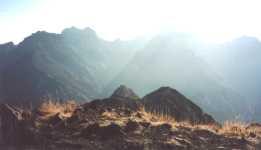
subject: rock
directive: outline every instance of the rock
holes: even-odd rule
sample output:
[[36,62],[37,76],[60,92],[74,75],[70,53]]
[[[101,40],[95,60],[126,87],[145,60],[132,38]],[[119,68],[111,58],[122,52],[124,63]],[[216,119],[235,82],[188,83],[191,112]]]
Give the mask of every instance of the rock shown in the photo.
[[149,122],[141,122],[140,124],[145,128],[147,128],[151,126],[151,123]]
[[109,138],[120,137],[124,135],[124,134],[120,126],[116,124],[113,123],[105,126],[101,126],[97,123],[93,123],[95,124],[90,125],[85,129],[84,129],[82,134],[86,137],[88,138],[92,138],[97,137],[100,139],[105,140],[111,139]]
[[254,132],[250,132],[249,135],[249,137],[254,138],[256,137],[256,134]]
[[50,117],[48,120],[48,124],[52,126],[57,126],[57,125],[62,123],[64,121],[64,117],[63,119],[61,115],[60,114],[60,113],[59,113],[55,114],[55,115]]
[[116,137],[119,138],[123,136],[124,136],[124,132],[122,130],[120,126],[114,123],[111,123],[111,124],[107,126],[101,127],[100,128],[98,131],[98,133],[102,139],[106,140],[110,138]]
[[[153,113],[149,114],[139,109],[134,109],[134,107],[140,107],[141,102],[126,98],[109,98],[101,100],[96,100],[81,105],[77,105],[77,107],[70,118],[64,118],[58,113],[52,116],[44,117],[36,111],[23,110],[13,106],[7,105],[0,105],[0,149],[8,149],[4,146],[15,146],[20,150],[23,146],[26,149],[40,149],[61,150],[65,149],[72,150],[84,149],[93,150],[144,150],[148,149],[155,150],[188,149],[216,149],[221,146],[224,149],[246,149],[250,146],[254,149],[259,149],[260,133],[256,132],[252,133],[247,131],[255,129],[260,130],[259,124],[252,124],[250,128],[244,133],[240,130],[234,130],[242,133],[241,139],[237,136],[226,134],[212,129],[212,125],[198,125],[194,126],[190,124],[186,123],[173,122],[153,120],[150,118],[157,118],[157,115],[153,116]],[[150,100],[165,110],[171,108],[175,109],[172,113],[177,111],[181,111],[180,116],[189,118],[196,122],[208,122],[212,117],[203,112],[192,103],[174,90],[169,88],[163,88],[157,92],[149,96]],[[161,102],[156,101],[157,97]]]
[[166,123],[163,124],[159,126],[161,128],[159,129],[166,130],[171,130],[172,126],[170,124]]
[[147,111],[154,112],[165,115],[169,115],[173,117],[176,121],[188,121],[192,123],[204,123],[208,124],[211,123],[215,123],[215,121],[210,115],[206,114],[195,104],[176,90],[169,87],[162,87],[157,90],[145,96],[142,100],[144,104]]
[[[37,111],[27,111],[8,105],[0,105],[0,112],[1,122],[0,127],[1,137],[0,149],[7,149],[6,146],[11,146],[18,147],[19,150],[23,147],[26,149],[37,149],[60,150],[66,149],[71,150],[85,149],[92,150],[147,150],[145,149],[158,150],[185,149],[217,149],[217,147],[223,147],[223,149],[247,149],[248,145],[256,149],[260,149],[257,142],[260,141],[260,135],[258,132],[254,134],[250,133],[249,135],[244,136],[240,139],[236,137],[217,132],[208,129],[208,125],[204,125],[203,128],[195,127],[191,125],[187,124],[168,122],[154,122],[147,118],[147,112],[131,110],[131,114],[127,113],[130,109],[127,107],[114,107],[107,102],[120,102],[114,99],[97,100],[78,106],[71,118],[65,120],[58,114],[41,120],[41,116],[37,115]],[[65,126],[58,125],[65,122],[69,124]],[[260,130],[260,127],[255,125],[256,129]]]
[[160,134],[165,133],[167,134],[170,133],[170,132],[172,128],[172,126],[170,124],[166,123],[159,125],[153,127],[154,130],[155,128],[156,133]]
[[142,104],[138,96],[129,88],[123,85],[120,86],[120,87],[115,90],[111,96],[110,98],[104,99],[104,107],[109,108],[117,108],[117,110],[122,109],[126,114],[130,114],[131,112],[135,112],[139,110],[142,106]]
[[140,125],[139,123],[135,121],[129,120],[126,125],[124,131],[127,132],[132,132],[138,129],[139,129]]
[[34,137],[30,129],[32,127],[29,118],[28,114],[23,111],[23,110],[13,106],[11,106],[7,104],[3,104],[1,105],[0,106],[0,135],[1,139],[0,143],[2,143],[6,145],[15,145],[28,144],[32,144],[34,141]]
[[92,124],[88,126],[82,131],[82,135],[85,137],[91,138],[89,137],[92,136],[98,131],[100,127],[98,123],[93,123],[95,124]]
[[116,89],[112,95],[111,94],[111,98],[115,98],[116,100],[116,98],[129,99],[138,100],[139,98],[131,89],[123,85],[120,85],[120,87]]

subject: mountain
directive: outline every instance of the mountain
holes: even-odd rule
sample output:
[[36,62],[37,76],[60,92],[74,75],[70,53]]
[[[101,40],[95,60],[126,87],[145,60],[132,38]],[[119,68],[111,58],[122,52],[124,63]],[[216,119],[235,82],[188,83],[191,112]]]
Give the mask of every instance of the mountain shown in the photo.
[[210,115],[203,113],[203,111],[195,104],[177,91],[176,90],[169,87],[161,87],[161,88],[145,96],[142,100],[144,104],[146,110],[151,112],[160,113],[170,116],[174,117],[176,121],[189,121],[189,122],[198,124],[201,123],[215,123],[215,121]]
[[[96,100],[80,105],[72,102],[58,103],[50,102],[44,103],[32,110],[22,109],[11,105],[5,104],[0,104],[0,149],[12,149],[17,150],[24,149],[75,150],[81,150],[85,149],[92,150],[144,150],[148,149],[159,150],[182,149],[221,149],[250,149],[260,149],[259,141],[261,140],[261,124],[252,124],[244,126],[237,124],[226,125],[210,124],[206,122],[203,124],[192,124],[174,121],[170,119],[164,118],[159,114],[146,111],[140,107],[136,109],[132,109],[132,104],[121,105],[123,101],[130,101],[130,98],[125,98],[115,99],[111,97],[103,100]],[[178,107],[175,113],[182,114],[180,113],[190,111],[190,115],[196,114],[200,108],[173,89],[169,88],[163,87],[145,97],[146,101],[154,101],[157,96],[171,98],[167,101],[162,99],[161,104],[170,105]],[[132,102],[138,102],[138,100],[133,99]],[[186,109],[191,107],[191,110]]]
[[64,44],[68,45],[81,57],[80,61],[84,64],[87,64],[88,68],[92,74],[98,81],[101,88],[105,85],[127,64],[134,54],[136,50],[143,46],[143,41],[138,41],[134,40],[126,41],[117,40],[110,42],[111,41],[106,41],[98,37],[94,30],[90,28],[86,28],[82,30],[73,27],[63,30],[62,34],[64,38]]
[[115,90],[111,96],[111,98],[120,98],[135,99],[139,99],[139,97],[133,92],[135,91],[131,91],[133,90],[129,88],[124,85],[120,85],[120,87]]
[[222,78],[210,68],[208,64],[195,54],[193,49],[199,46],[189,36],[181,34],[176,34],[162,35],[156,37],[146,44],[143,50],[138,51],[130,62],[116,78],[109,84],[104,93],[111,93],[110,89],[113,89],[121,84],[124,84],[135,90],[139,95],[143,96],[150,91],[154,90],[158,87],[163,86],[169,86],[174,87],[205,110],[219,120],[234,119],[239,117],[244,118],[245,114],[249,112],[249,107],[246,101],[238,94],[229,87],[227,87],[222,82]]
[[2,100],[1,98],[4,97],[3,86],[2,87],[3,82],[2,79],[4,78],[2,78],[4,67],[5,69],[6,65],[10,60],[8,57],[9,55],[15,47],[14,43],[10,42],[4,44],[0,44],[0,95],[1,99],[0,97],[0,103]]
[[261,74],[260,68],[261,62],[261,42],[257,38],[245,36],[234,40],[233,41],[218,45],[210,45],[202,49],[198,50],[202,58],[206,60],[211,67],[216,70],[219,74],[227,83],[231,87],[237,92],[239,93],[247,99],[247,101],[253,105],[251,109],[253,112],[251,113],[259,113],[251,115],[256,117],[251,119],[256,120],[261,120],[260,115],[261,117],[261,112],[259,108],[261,105],[260,96],[261,98],[260,90],[261,86],[261,82],[260,78]]
[[[145,40],[135,40],[125,41],[119,40],[111,41],[107,41],[100,38],[95,31],[90,28],[80,29],[73,27],[64,30],[58,34],[39,31],[26,38],[20,43],[15,45],[11,42],[0,45],[0,102],[6,102],[10,104],[29,105],[36,105],[41,103],[45,99],[51,99],[62,100],[73,99],[81,101],[89,101],[96,98],[108,98],[115,88],[122,84],[128,86],[135,91],[142,97],[149,92],[163,86],[169,86],[175,88],[218,120],[237,119],[242,119],[247,120],[256,119],[259,113],[258,108],[260,105],[259,97],[258,70],[258,52],[253,51],[259,49],[259,41],[254,39],[246,40],[242,39],[224,46],[210,47],[204,47],[193,37],[189,35],[175,33],[157,36],[148,42]],[[132,96],[140,99],[126,88],[122,87],[114,96]],[[200,57],[197,51],[205,52],[206,49],[213,49],[213,53],[209,54],[208,57]],[[240,63],[241,59],[246,61],[241,65],[236,65]],[[223,53],[230,50],[231,55]],[[248,54],[245,49],[252,49]],[[237,52],[240,47],[242,52]],[[232,58],[235,63],[231,63]],[[251,71],[251,75],[247,74]]]
[[49,33],[44,31],[39,31],[26,38],[20,43],[18,45],[14,45],[11,43],[5,44],[0,46],[0,52],[4,58],[0,60],[5,62],[0,65],[1,75],[1,91],[2,95],[0,99],[2,99],[6,102],[20,104],[37,104],[43,99],[49,98],[61,100],[73,99],[80,100],[90,100],[100,96],[100,92],[104,85],[125,65],[132,56],[139,44],[136,46],[135,41],[131,42],[126,42],[117,40],[112,42],[104,40],[98,37],[94,30],[87,28],[81,30],[74,27],[66,29],[60,34]]
[[103,103],[103,107],[107,107],[109,106],[113,107],[129,109],[132,111],[139,111],[143,106],[146,111],[167,116],[170,116],[179,122],[182,121],[186,121],[193,124],[215,124],[216,122],[211,116],[202,111],[200,107],[199,107],[190,100],[184,96],[176,90],[169,87],[162,87],[157,90],[150,93],[145,96],[141,99],[135,94],[133,90],[123,85],[122,85],[116,89],[110,97],[103,100],[103,102],[100,100],[96,100],[96,104],[99,103]]

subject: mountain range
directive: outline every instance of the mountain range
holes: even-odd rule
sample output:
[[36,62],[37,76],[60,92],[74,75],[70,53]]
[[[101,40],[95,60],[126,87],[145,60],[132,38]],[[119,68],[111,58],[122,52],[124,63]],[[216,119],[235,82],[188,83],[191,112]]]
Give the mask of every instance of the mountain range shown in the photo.
[[[47,99],[65,100],[72,99],[80,101],[89,101],[93,99],[107,97],[113,92],[112,90],[122,84],[126,85],[137,92],[137,97],[142,97],[149,92],[163,86],[170,86],[175,88],[218,120],[237,119],[249,120],[253,119],[257,120],[261,120],[258,110],[253,108],[260,106],[260,102],[258,103],[258,59],[259,42],[246,38],[219,46],[203,46],[193,40],[190,36],[177,33],[156,36],[149,41],[143,40],[136,40],[124,41],[120,40],[110,41],[102,40],[92,28],[78,29],[73,27],[65,29],[59,34],[39,31],[26,38],[19,44],[8,43],[0,45],[0,100],[5,103],[24,105],[38,105],[43,101]],[[232,56],[225,53],[241,55],[237,58],[233,56],[233,63],[230,62]],[[239,49],[251,49],[251,53],[238,50]],[[235,75],[241,75],[245,78],[235,78]],[[244,91],[256,91],[254,95],[250,92],[241,92]],[[249,58],[243,60],[243,56]],[[252,76],[244,76],[250,73]],[[216,56],[216,52],[221,54]],[[226,62],[221,60],[226,58]],[[200,52],[204,50],[205,54]],[[254,82],[256,85],[252,86]]]
[[165,35],[156,37],[146,44],[146,45],[142,50],[138,51],[131,61],[113,81],[108,85],[108,89],[112,89],[116,87],[121,83],[126,85],[135,90],[138,94],[143,96],[144,94],[161,86],[170,86],[175,88],[183,93],[208,112],[214,115],[219,120],[230,119],[236,116],[239,118],[249,116],[248,112],[249,104],[243,97],[228,87],[222,81],[220,76],[212,70],[212,68],[202,59],[195,54],[193,50],[194,45],[189,36],[178,35]]
[[246,99],[247,102],[252,103],[251,109],[253,116],[253,120],[260,120],[259,116],[261,115],[260,109],[261,103],[260,99],[261,95],[260,90],[261,86],[261,82],[259,78],[261,74],[260,68],[261,62],[261,42],[257,38],[253,37],[243,36],[245,37],[238,38],[232,41],[223,44],[217,45],[208,45],[203,48],[198,50],[199,55],[218,73],[227,84],[229,86]]
[[[4,44],[0,46],[1,57],[3,57],[0,69],[1,69],[1,91],[2,95],[1,99],[9,103],[28,104],[32,103],[37,104],[43,99],[51,98],[61,100],[69,99],[86,100],[91,100],[99,95],[102,88],[125,64],[130,58],[135,48],[135,42],[127,42],[117,41],[111,42],[105,41],[97,37],[96,33],[92,29],[88,28],[81,30],[73,27],[64,30],[61,34],[48,33],[44,31],[37,32],[26,38],[20,43],[18,45],[14,45],[11,43]],[[113,59],[117,57],[118,59]]]

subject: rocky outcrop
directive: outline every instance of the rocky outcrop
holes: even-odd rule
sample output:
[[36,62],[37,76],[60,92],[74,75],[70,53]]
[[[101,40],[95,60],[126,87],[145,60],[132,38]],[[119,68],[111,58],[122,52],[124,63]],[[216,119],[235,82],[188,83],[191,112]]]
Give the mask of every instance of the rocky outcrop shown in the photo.
[[[260,149],[261,133],[261,129],[260,124],[251,124],[245,127],[232,127],[230,131],[215,124],[211,124],[212,117],[207,118],[199,107],[198,107],[175,90],[168,87],[164,87],[144,97],[142,101],[146,104],[146,112],[142,107],[141,100],[136,100],[128,98],[111,97],[103,100],[94,100],[84,104],[78,105],[74,103],[56,104],[50,102],[44,107],[40,107],[30,111],[5,104],[0,105],[0,149],[7,149],[11,147],[14,150],[28,149],[57,150],[98,150],[146,150],[150,149],[157,150],[188,149],[241,149]],[[161,114],[155,112],[159,110],[160,107],[163,111],[176,118],[176,121],[162,118]],[[183,120],[190,120],[193,124],[178,122]],[[174,111],[168,111],[171,107]],[[196,123],[208,123],[202,125]],[[158,108],[154,111],[153,113],[153,108]]]
[[18,145],[29,144],[35,141],[34,140],[31,130],[30,132],[30,129],[33,125],[30,121],[31,117],[31,113],[13,106],[11,106],[6,104],[2,104],[1,106],[0,104],[0,143],[6,145]]
[[[261,141],[261,136],[259,132],[252,133],[248,128],[249,136],[241,136],[240,134],[236,136],[224,135],[218,131],[221,128],[217,125],[213,131],[213,126],[205,126],[185,124],[164,120],[158,119],[157,115],[149,114],[143,110],[135,110],[124,107],[115,107],[115,105],[108,105],[108,100],[96,100],[91,102],[78,106],[74,111],[72,116],[61,118],[58,113],[47,117],[43,114],[39,115],[36,110],[26,114],[25,110],[7,105],[1,105],[0,113],[1,119],[1,140],[0,149],[6,149],[12,147],[12,150],[30,149],[57,150],[98,150],[145,150],[149,149],[158,150],[187,149],[239,149],[259,149],[258,141]],[[260,130],[259,125],[251,125],[256,128],[255,131]]]
[[215,121],[210,115],[206,114],[202,111],[200,107],[199,107],[190,100],[184,96],[176,90],[169,87],[162,87],[157,90],[145,96],[142,100],[144,104],[146,110],[152,112],[161,114],[165,115],[169,115],[173,117],[178,121],[188,121],[192,123],[215,123]]
[[111,98],[117,98],[128,99],[132,99],[136,100],[140,98],[132,91],[133,90],[129,88],[124,85],[119,85],[121,86],[114,91],[114,92],[111,96]]
[[106,105],[110,107],[123,108],[128,109],[134,111],[135,111],[139,110],[142,106],[142,104],[139,97],[129,88],[123,85],[121,85],[121,86],[117,88],[109,98],[105,99]]

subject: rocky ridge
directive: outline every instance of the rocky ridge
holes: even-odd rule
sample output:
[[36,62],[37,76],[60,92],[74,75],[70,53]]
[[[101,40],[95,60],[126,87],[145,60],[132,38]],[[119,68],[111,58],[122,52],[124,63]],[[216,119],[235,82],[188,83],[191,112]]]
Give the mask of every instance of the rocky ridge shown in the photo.
[[[182,121],[175,121],[172,116],[158,114],[144,109],[143,104],[139,100],[124,98],[114,98],[112,95],[109,99],[95,100],[81,105],[72,102],[68,102],[63,104],[52,102],[46,102],[39,107],[31,111],[13,106],[5,104],[0,105],[0,148],[16,150],[26,149],[71,150],[85,150],[83,149],[93,150],[148,150],[195,149],[195,150],[208,149],[259,149],[261,137],[261,124],[252,124],[242,127],[230,125],[231,129],[225,126],[221,126],[214,122],[197,122],[197,124],[192,124]],[[164,94],[171,93],[176,90],[168,88],[161,88],[155,92]],[[185,111],[184,106],[180,107],[179,111]],[[173,102],[178,102],[174,98]],[[190,113],[196,113],[191,111]]]

